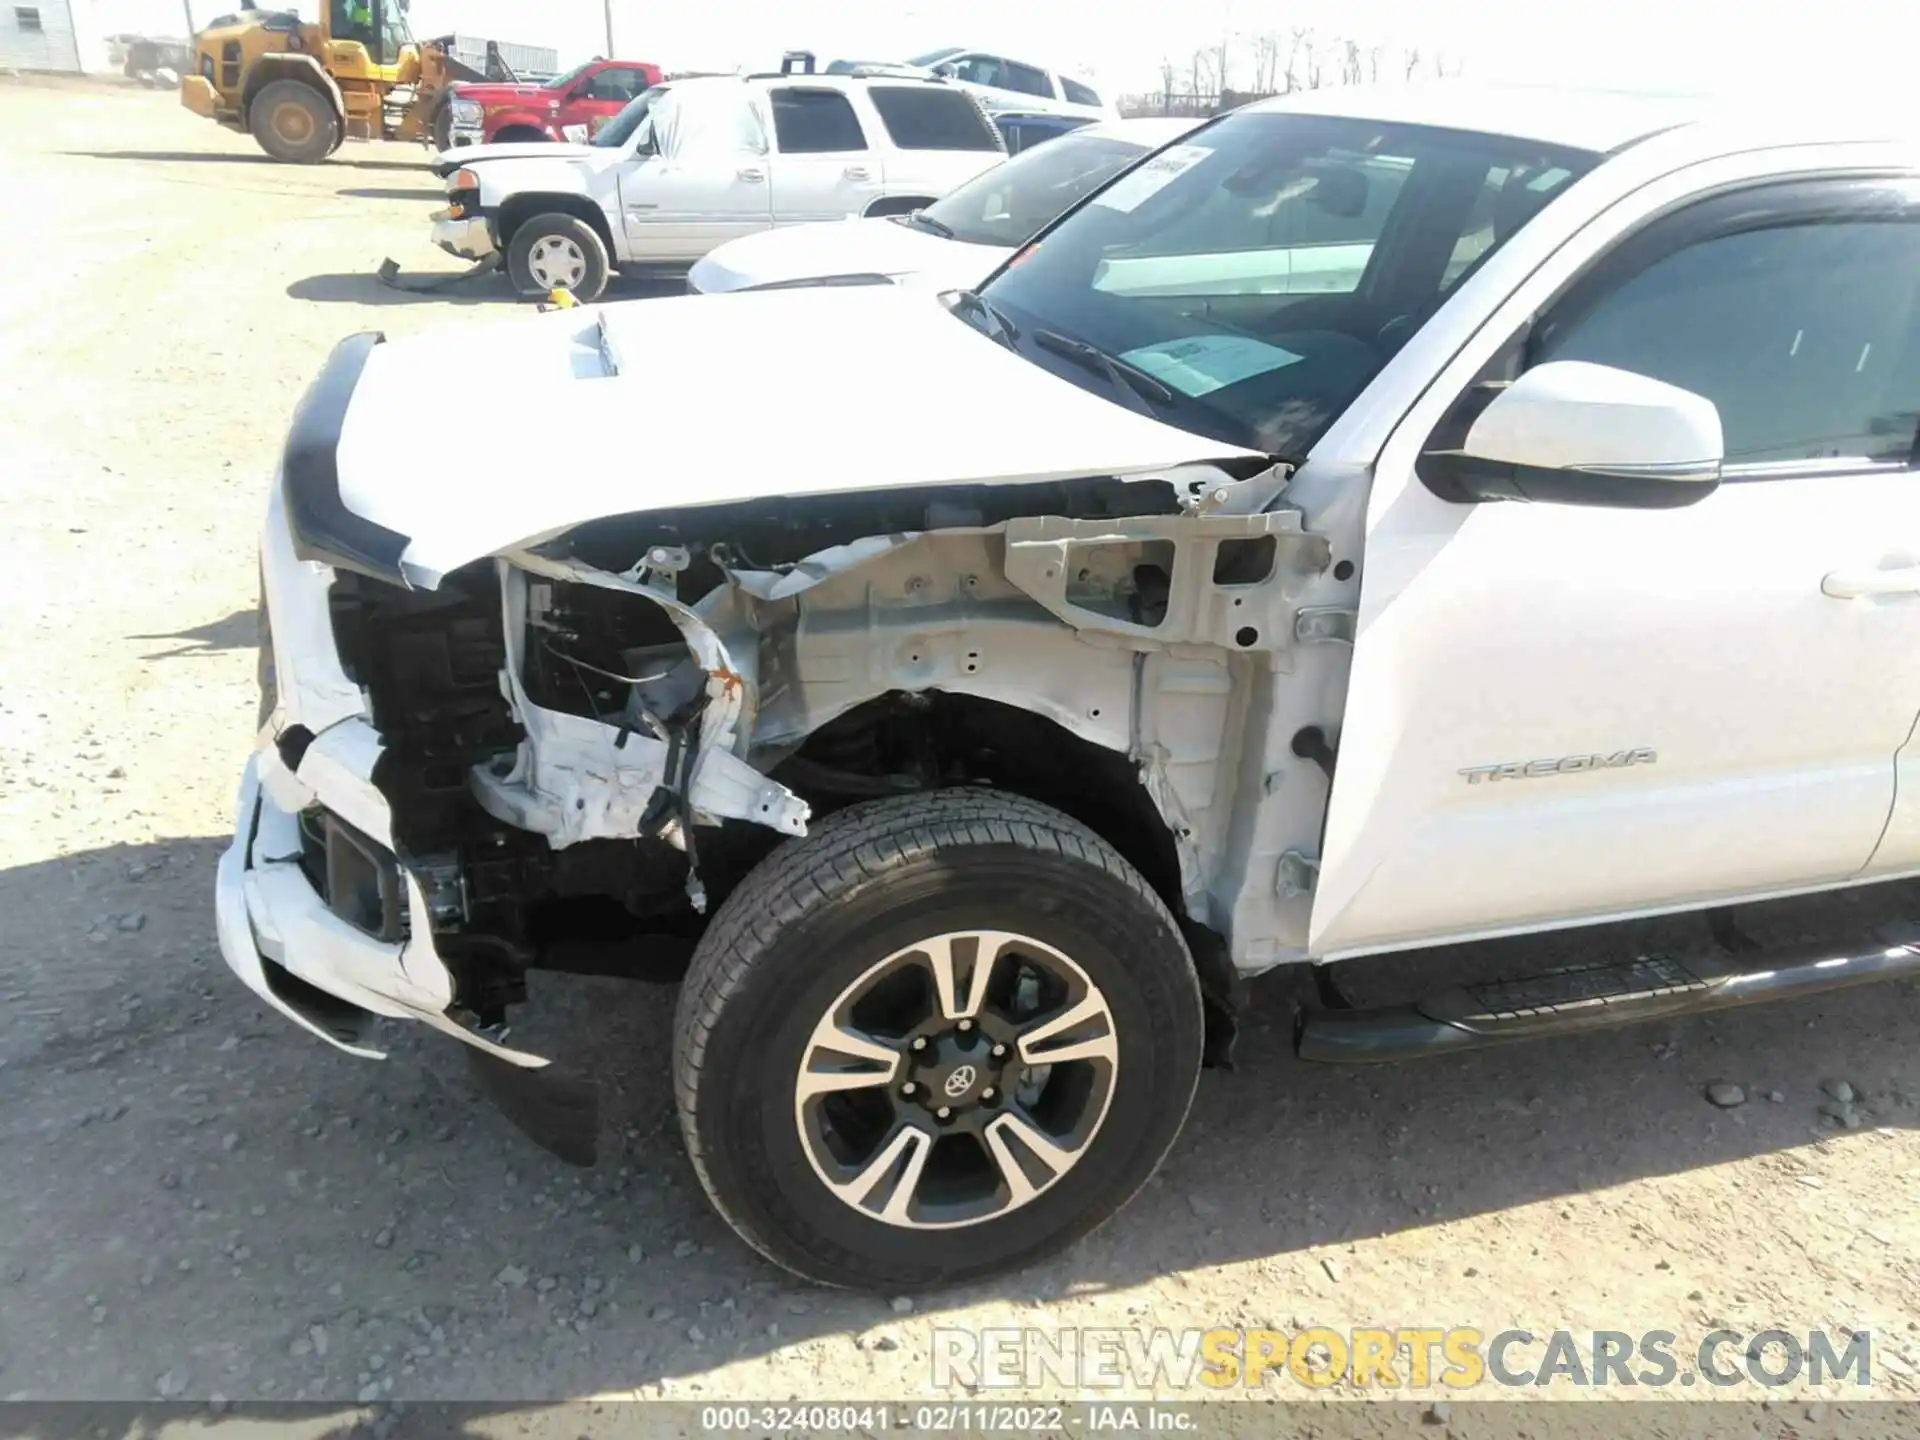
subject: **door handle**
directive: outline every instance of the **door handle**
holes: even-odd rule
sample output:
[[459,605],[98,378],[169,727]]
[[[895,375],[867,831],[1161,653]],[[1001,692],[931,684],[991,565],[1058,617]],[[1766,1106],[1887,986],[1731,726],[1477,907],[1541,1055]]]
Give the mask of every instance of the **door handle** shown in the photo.
[[1847,599],[1881,595],[1920,594],[1920,564],[1908,564],[1892,568],[1868,568],[1837,570],[1826,575],[1822,582],[1822,592],[1829,597]]
[[764,173],[761,169],[754,167],[744,167],[736,171],[736,178],[742,182],[758,183],[765,179]]
[[864,166],[855,165],[844,168],[843,175],[845,179],[863,181],[871,178],[869,169]]

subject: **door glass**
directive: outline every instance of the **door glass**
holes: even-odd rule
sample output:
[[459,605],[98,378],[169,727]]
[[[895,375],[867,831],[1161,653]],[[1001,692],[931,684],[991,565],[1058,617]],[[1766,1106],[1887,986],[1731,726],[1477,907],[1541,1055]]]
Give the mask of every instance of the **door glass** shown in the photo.
[[618,68],[599,71],[588,81],[586,93],[588,98],[596,100],[625,102],[645,88],[642,76],[632,69]]
[[854,110],[845,96],[837,90],[781,88],[770,92],[778,150],[787,154],[830,153],[866,150],[866,140]]
[[952,87],[918,86],[874,86],[867,91],[894,144],[902,150],[997,151],[1003,147],[995,129],[973,97]]
[[1004,64],[1004,84],[1006,88],[1023,93],[1049,98],[1054,97],[1051,80],[1047,73],[1031,66],[1009,61]]
[[1705,240],[1659,259],[1566,322],[1543,324],[1530,350],[1529,361],[1580,360],[1610,365],[1677,385],[1712,400],[1719,409],[1728,464],[1835,459],[1906,462],[1913,455],[1920,399],[1920,223],[1892,220],[1855,220],[1776,227]]
[[1026,149],[1012,159],[986,170],[926,208],[923,214],[951,232],[953,240],[1012,248],[1027,239],[1086,194],[1147,153],[1143,144],[1102,135],[1070,134],[1046,144]]
[[1063,77],[1061,82],[1065,99],[1071,103],[1099,108],[1103,103],[1097,93],[1083,84]]
[[994,88],[1011,88],[1006,80],[1004,63],[994,56],[969,55],[954,61],[957,79]]

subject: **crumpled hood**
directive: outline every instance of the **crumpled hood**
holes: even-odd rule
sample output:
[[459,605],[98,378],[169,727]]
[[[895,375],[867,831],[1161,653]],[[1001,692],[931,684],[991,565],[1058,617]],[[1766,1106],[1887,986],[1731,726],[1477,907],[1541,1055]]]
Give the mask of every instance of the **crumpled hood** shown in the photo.
[[694,265],[691,282],[704,293],[719,293],[751,286],[838,275],[875,274],[929,284],[936,288],[973,288],[1001,264],[1012,249],[943,239],[934,233],[892,219],[875,218],[782,227],[726,242]]
[[921,288],[874,286],[650,299],[522,316],[485,326],[460,325],[372,348],[340,418],[331,464],[346,511],[405,538],[399,567],[412,583],[430,586],[459,565],[608,515],[751,499],[952,484],[1033,481],[1141,472],[1253,453],[1174,428],[1059,378],[981,334]]

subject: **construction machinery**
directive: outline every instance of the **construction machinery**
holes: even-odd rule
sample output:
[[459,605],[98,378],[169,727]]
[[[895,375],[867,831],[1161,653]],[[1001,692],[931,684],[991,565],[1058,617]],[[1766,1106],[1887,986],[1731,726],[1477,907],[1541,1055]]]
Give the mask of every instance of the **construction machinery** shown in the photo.
[[181,77],[181,102],[195,113],[251,135],[271,158],[289,163],[318,163],[351,138],[433,141],[445,132],[444,113],[454,83],[486,79],[485,73],[455,58],[451,39],[415,41],[406,20],[410,0],[319,0],[319,20],[306,21],[290,11],[264,10],[246,0],[238,13],[220,16],[194,37],[193,73]]

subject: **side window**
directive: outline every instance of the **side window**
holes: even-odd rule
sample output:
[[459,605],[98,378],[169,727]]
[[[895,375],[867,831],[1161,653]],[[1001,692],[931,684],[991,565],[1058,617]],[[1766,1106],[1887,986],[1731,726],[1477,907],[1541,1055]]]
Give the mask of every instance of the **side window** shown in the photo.
[[955,66],[956,78],[967,82],[995,88],[1010,88],[1005,75],[1005,63],[996,57],[981,55],[963,55],[950,62]]
[[1008,89],[1027,94],[1053,99],[1054,93],[1051,78],[1045,71],[1020,63],[1008,61],[1004,63],[1004,79],[1001,83]]
[[856,115],[845,95],[834,89],[779,88],[770,92],[776,141],[780,152],[792,154],[864,151],[868,146]]
[[1096,92],[1081,83],[1062,77],[1061,84],[1065,99],[1071,103],[1088,106],[1099,107],[1104,103]]
[[949,86],[920,85],[916,86],[873,86],[867,92],[895,146],[905,150],[996,151],[1003,148],[993,126],[970,94]]
[[587,98],[625,103],[646,88],[643,73],[629,68],[608,68],[598,72],[589,79],[586,89]]
[[1920,395],[1920,220],[1867,216],[1786,223],[1707,238],[1661,255],[1595,294],[1575,295],[1536,329],[1526,363],[1576,359],[1609,365],[1675,384],[1712,400],[1720,412],[1728,465],[1834,459],[1907,463],[1914,455]]

